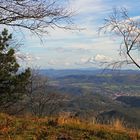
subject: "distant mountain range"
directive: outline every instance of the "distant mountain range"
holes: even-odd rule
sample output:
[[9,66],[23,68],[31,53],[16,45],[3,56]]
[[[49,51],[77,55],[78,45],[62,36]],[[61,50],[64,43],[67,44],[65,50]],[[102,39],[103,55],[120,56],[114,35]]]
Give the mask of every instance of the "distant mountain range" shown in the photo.
[[110,120],[113,120],[115,118],[119,118],[125,121],[127,125],[136,127],[135,126],[140,128],[140,70],[119,70],[105,69],[107,70],[90,68],[91,69],[67,69],[63,70],[49,69],[43,69],[38,72],[43,75],[49,77],[49,85],[50,91],[55,92],[66,95],[68,97],[66,101],[59,109],[68,112],[74,112],[78,117],[83,118],[90,118],[94,116],[100,122],[106,123]]
[[49,77],[62,77],[70,75],[90,75],[105,74],[140,74],[140,70],[120,70],[104,69],[89,68],[87,69],[61,69],[63,70],[59,69],[61,70],[53,69],[43,69],[39,70],[40,74],[45,75]]

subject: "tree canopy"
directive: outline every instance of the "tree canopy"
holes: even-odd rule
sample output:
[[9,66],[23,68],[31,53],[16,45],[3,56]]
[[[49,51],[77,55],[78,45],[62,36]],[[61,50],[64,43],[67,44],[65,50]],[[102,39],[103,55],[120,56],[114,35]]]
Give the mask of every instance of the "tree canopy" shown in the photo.
[[13,47],[11,46],[10,45],[10,40],[12,39],[12,35],[10,34],[8,34],[8,30],[5,29],[1,32],[0,37],[0,108],[7,108],[14,103],[15,103],[20,99],[21,99],[24,94],[26,91],[26,84],[28,83],[28,79],[30,76],[30,70],[29,68],[24,71],[20,72],[19,71],[19,67],[20,67],[18,63],[15,55],[15,51]]

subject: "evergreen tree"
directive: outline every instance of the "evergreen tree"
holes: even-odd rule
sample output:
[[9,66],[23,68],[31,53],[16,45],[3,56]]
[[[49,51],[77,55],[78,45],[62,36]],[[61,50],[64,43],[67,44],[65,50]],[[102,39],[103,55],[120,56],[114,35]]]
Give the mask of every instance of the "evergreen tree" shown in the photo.
[[28,80],[30,76],[30,70],[29,68],[27,69],[23,72],[19,72],[19,67],[20,67],[17,61],[15,54],[15,49],[12,47],[10,47],[10,41],[12,38],[12,34],[8,34],[8,30],[4,29],[0,34],[0,108],[4,108],[3,109],[7,108],[15,103],[21,99],[26,91],[26,86],[28,82]]

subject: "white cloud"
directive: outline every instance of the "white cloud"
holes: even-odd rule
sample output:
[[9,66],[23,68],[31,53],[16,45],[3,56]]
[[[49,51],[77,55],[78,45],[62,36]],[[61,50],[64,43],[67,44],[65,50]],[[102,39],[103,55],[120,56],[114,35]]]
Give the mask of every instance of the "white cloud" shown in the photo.
[[106,56],[102,54],[97,54],[96,56],[89,58],[88,63],[98,64],[105,63],[109,63],[113,61],[113,58],[109,57],[111,56]]
[[50,65],[55,65],[59,63],[55,60],[51,59],[52,60],[48,61],[49,66]]
[[70,66],[72,64],[69,62],[65,62],[64,65],[66,66]]
[[130,19],[135,20],[140,20],[140,16],[133,16],[135,17],[131,17]]
[[85,13],[96,12],[100,11],[104,9],[103,7],[105,6],[102,2],[102,0],[73,0],[71,1],[72,9],[76,9],[78,12],[79,13]]
[[[133,2],[118,1],[102,0],[71,0],[70,2],[72,9],[76,11],[76,14],[74,18],[75,25],[76,23],[78,27],[85,28],[85,30],[78,31],[68,30],[64,30],[56,28],[55,30],[49,28],[49,30],[47,30],[51,33],[48,35],[43,36],[43,46],[40,42],[39,38],[36,36],[30,36],[30,34],[26,32],[25,40],[27,40],[27,47],[34,47],[29,55],[28,53],[26,55],[26,57],[27,61],[36,63],[39,62],[38,64],[43,66],[44,67],[50,66],[54,67],[58,66],[63,67],[68,67],[76,65],[81,65],[86,67],[87,66],[97,64],[103,62],[109,62],[113,60],[117,60],[118,54],[117,50],[119,49],[120,45],[120,39],[113,37],[110,38],[104,35],[98,36],[98,29],[102,23],[104,18],[110,15],[106,12],[110,12],[114,6],[120,6],[120,2],[123,6],[125,3],[126,7],[130,2],[132,5],[137,2]],[[135,16],[131,18],[136,19],[136,20],[140,18],[140,16]],[[39,48],[36,47],[42,47],[46,48],[44,49],[40,49],[39,54],[38,53]],[[43,61],[36,61],[38,60],[42,59],[41,60]],[[28,51],[28,48],[27,50],[25,52],[29,52]],[[37,56],[39,55],[40,57]]]
[[20,60],[23,59],[21,60],[25,59],[25,55],[22,55],[24,54],[20,52],[16,52],[15,55],[15,57],[19,60]]
[[31,62],[36,61],[42,59],[38,56],[35,56],[28,53],[26,53],[25,56],[25,60],[29,62],[30,61]]
[[38,56],[35,56],[28,53],[15,52],[17,53],[15,55],[20,62],[22,60],[28,63],[29,62],[31,62],[36,61],[42,59]]
[[100,54],[97,54],[95,57],[95,61],[100,62],[111,62],[113,59],[111,57]]
[[87,57],[82,57],[80,60],[81,63],[87,63],[89,60],[89,58]]
[[61,65],[66,66],[70,66],[72,64],[67,60],[62,60],[64,61],[60,60],[58,60],[52,59],[48,61],[48,64],[52,66],[55,65],[53,66],[58,66],[60,65],[63,66]]
[[79,61],[74,64],[80,65],[93,64],[99,64],[104,63],[108,63],[113,61],[113,58],[112,58],[108,56],[106,56],[102,54],[98,54],[96,55],[91,57],[85,56],[86,57],[81,57]]
[[88,63],[89,63],[89,61],[90,57],[86,56],[82,57],[81,56],[80,60],[76,60],[75,64],[78,65],[84,65]]
[[76,44],[75,44],[68,46],[72,49],[77,49],[86,50],[84,51],[89,50],[93,49],[93,47],[91,45],[82,43],[78,43]]

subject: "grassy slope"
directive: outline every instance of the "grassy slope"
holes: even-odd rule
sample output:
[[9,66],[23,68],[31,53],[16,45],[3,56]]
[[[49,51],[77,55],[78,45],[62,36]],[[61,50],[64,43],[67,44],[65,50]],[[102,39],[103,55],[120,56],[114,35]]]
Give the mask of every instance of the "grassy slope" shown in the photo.
[[15,117],[9,116],[5,114],[0,114],[0,140],[140,140],[140,135],[138,131],[130,130],[123,128],[119,121],[117,121],[111,126],[95,124],[91,124],[84,122],[82,122],[77,119],[61,117],[57,118],[43,118],[41,119],[33,117],[23,117],[25,118],[19,117]]

